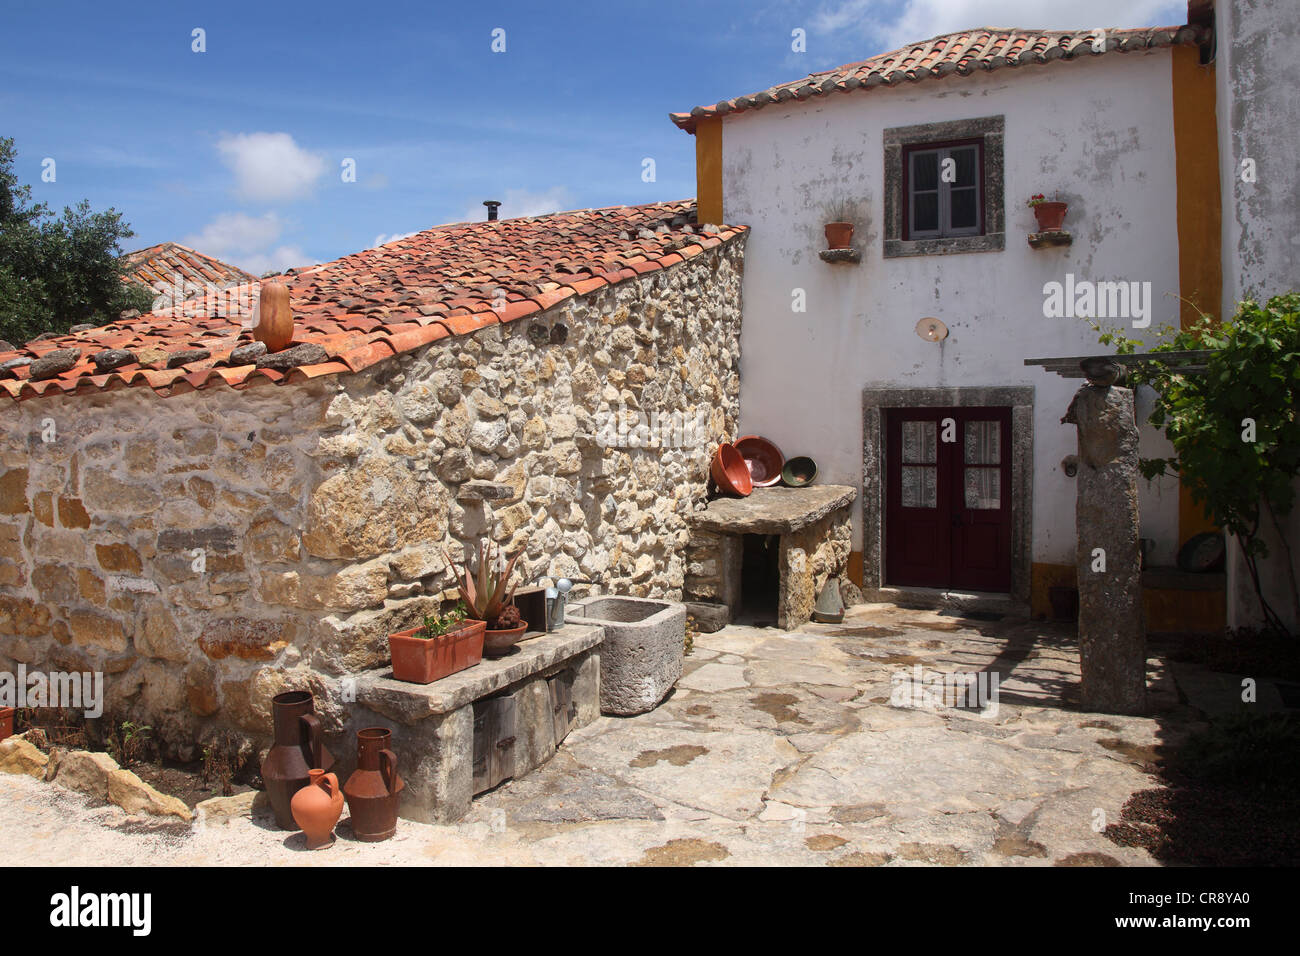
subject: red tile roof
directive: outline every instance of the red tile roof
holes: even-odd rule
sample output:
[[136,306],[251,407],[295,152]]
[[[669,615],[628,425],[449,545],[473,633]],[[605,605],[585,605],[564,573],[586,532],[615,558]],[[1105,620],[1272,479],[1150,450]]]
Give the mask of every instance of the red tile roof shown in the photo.
[[1129,52],[1173,45],[1192,45],[1206,40],[1208,33],[1204,27],[1187,26],[1159,28],[1107,29],[1104,49],[1093,50],[1098,31],[1054,31],[982,28],[939,36],[861,61],[818,73],[756,93],[695,108],[687,113],[673,113],[669,116],[678,127],[693,133],[700,118],[746,111],[789,100],[806,100],[836,92],[867,90],[880,85],[891,86],[954,74],[961,76],[998,69],[1115,52]]
[[187,285],[192,284],[201,286],[208,284],[219,286],[256,281],[257,277],[239,268],[177,243],[166,242],[123,255],[122,259],[127,271],[123,279],[152,288],[160,284],[171,288],[178,280]]
[[[84,393],[132,386],[148,387],[165,396],[221,383],[238,388],[261,382],[294,382],[336,373],[355,372],[384,359],[442,339],[538,313],[569,298],[679,263],[744,233],[745,227],[723,226],[709,232],[696,225],[694,200],[625,206],[533,217],[441,226],[330,262],[290,272],[276,279],[289,285],[295,324],[294,346],[310,342],[324,347],[328,360],[284,372],[228,363],[232,348],[251,342],[247,315],[222,315],[222,304],[192,299],[178,316],[150,314],[73,334],[36,340],[14,352],[0,353],[0,366],[19,357],[38,358],[57,349],[76,348],[82,353],[73,368],[46,380],[32,381],[26,364],[0,372],[1,393],[18,400],[54,393]],[[89,359],[105,348],[135,351],[138,361],[101,374]],[[202,347],[212,355],[168,369],[169,355]],[[251,285],[229,290],[231,295],[250,293]]]

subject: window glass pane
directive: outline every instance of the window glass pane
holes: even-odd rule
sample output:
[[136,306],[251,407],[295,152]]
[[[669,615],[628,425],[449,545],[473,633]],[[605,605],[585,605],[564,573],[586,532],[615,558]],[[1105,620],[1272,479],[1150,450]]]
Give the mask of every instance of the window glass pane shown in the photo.
[[936,461],[936,423],[932,421],[903,421],[902,426],[903,454],[901,459],[903,463],[932,463]]
[[965,424],[964,459],[966,464],[1000,465],[1000,444],[1001,430],[999,421],[969,421]]
[[912,231],[936,230],[939,228],[938,197],[938,192],[918,193],[914,197],[913,213],[911,223]]
[[978,215],[976,205],[976,198],[977,192],[974,188],[958,189],[954,188],[951,192],[950,201],[950,208],[951,226],[955,229],[972,228],[978,225]]
[[976,185],[977,157],[977,148],[972,146],[954,148],[950,152],[951,158],[955,160],[955,173],[956,177],[952,185],[956,187],[972,187]]
[[902,474],[901,492],[902,506],[909,508],[935,508],[937,504],[937,468],[933,466],[903,466],[901,470]]
[[995,510],[1001,507],[1000,493],[1001,487],[1001,470],[997,468],[977,468],[965,468],[964,500],[966,508],[976,510]]
[[914,190],[936,189],[938,185],[939,152],[933,152],[912,154],[912,168],[911,185]]

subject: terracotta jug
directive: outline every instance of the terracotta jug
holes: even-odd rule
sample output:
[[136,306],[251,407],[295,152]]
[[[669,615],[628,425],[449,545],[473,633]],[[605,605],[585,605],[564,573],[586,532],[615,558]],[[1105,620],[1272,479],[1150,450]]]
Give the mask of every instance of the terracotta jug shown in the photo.
[[401,794],[405,786],[397,771],[397,757],[390,748],[391,732],[381,727],[361,729],[357,735],[357,769],[347,780],[344,791],[350,813],[353,832],[357,839],[364,842],[378,842],[388,839],[395,833]]
[[261,775],[278,825],[285,830],[297,829],[291,810],[291,801],[296,792],[308,783],[310,770],[314,767],[329,772],[335,760],[322,743],[320,722],[314,713],[312,695],[305,691],[293,691],[276,695],[272,701],[274,725],[274,743],[261,765]]
[[306,836],[306,845],[309,850],[325,848],[334,842],[333,830],[341,815],[344,803],[344,796],[335,774],[318,769],[311,769],[309,783],[295,794],[291,802],[293,817]]
[[258,320],[253,330],[253,338],[266,344],[268,352],[277,352],[285,348],[292,342],[294,331],[294,324],[288,287],[279,282],[272,282],[261,285],[258,304]]

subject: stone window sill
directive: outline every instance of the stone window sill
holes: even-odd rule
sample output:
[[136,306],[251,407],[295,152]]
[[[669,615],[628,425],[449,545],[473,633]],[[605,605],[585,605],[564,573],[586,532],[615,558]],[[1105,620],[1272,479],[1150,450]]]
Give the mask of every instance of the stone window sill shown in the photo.
[[884,258],[890,258],[911,256],[993,252],[1003,251],[1005,247],[1005,237],[1003,233],[994,233],[978,236],[909,240],[887,239],[884,244]]

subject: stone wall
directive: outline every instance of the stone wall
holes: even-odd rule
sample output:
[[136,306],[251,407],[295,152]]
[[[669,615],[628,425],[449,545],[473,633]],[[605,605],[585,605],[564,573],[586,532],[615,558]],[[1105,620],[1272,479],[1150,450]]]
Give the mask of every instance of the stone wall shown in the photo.
[[[103,670],[109,713],[145,721],[180,756],[219,729],[234,729],[256,744],[269,733],[269,698],[288,687],[313,689],[328,730],[345,725],[344,679],[387,662],[387,636],[453,596],[454,582],[443,556],[490,535],[512,551],[524,547],[519,578],[528,582],[543,574],[601,578],[606,592],[679,598],[685,574],[686,514],[703,503],[709,455],[719,438],[734,436],[738,413],[740,293],[744,238],[739,238],[681,264],[574,299],[541,314],[398,356],[364,371],[297,385],[207,389],[163,399],[145,388],[31,400],[10,408],[0,450],[0,669]],[[663,432],[684,447],[635,447],[639,432],[611,426],[615,418],[650,425],[654,413],[703,423],[703,434]]]

